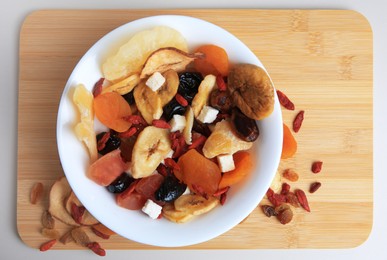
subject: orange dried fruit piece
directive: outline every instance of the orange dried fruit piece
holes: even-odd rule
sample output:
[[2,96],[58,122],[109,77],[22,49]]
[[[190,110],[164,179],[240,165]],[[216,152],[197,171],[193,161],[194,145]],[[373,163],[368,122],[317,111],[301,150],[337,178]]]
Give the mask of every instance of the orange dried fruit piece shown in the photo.
[[124,119],[124,118],[132,114],[130,106],[121,95],[115,92],[108,92],[98,95],[94,100],[94,108],[96,116],[105,126],[118,132],[123,132],[129,129],[132,124]]
[[206,45],[202,45],[195,51],[205,54],[205,59],[197,59],[194,61],[195,69],[201,73],[205,75],[211,74],[216,75],[220,74],[225,77],[229,71],[229,62],[227,53],[222,47],[215,45],[210,44]]
[[297,143],[289,128],[289,127],[284,124],[283,125],[283,145],[282,150],[281,159],[285,159],[290,158],[296,153],[297,149]]
[[230,122],[226,120],[222,121],[217,123],[213,131],[206,141],[203,148],[203,152],[204,156],[208,158],[212,158],[218,155],[223,154],[233,154],[238,151],[250,149],[254,143],[244,141],[240,138],[234,133]]
[[196,149],[191,149],[181,156],[178,161],[179,169],[175,169],[174,172],[177,178],[181,181],[188,185],[192,191],[202,193],[210,196],[215,193],[218,189],[219,182],[221,178],[221,172],[217,164],[201,155]]
[[219,184],[219,189],[225,188],[225,187],[234,185],[235,184],[239,182],[247,175],[253,170],[254,164],[253,159],[251,154],[245,151],[240,151],[242,152],[238,152],[233,155],[235,167],[235,169],[231,171],[223,173],[222,177]]

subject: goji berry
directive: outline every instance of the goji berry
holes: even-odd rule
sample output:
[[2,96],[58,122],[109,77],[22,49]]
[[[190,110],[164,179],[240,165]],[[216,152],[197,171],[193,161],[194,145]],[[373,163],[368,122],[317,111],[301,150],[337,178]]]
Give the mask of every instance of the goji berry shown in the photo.
[[164,161],[166,166],[172,168],[174,170],[180,171],[180,167],[176,162],[176,161],[171,158],[165,158]]
[[177,101],[181,106],[185,107],[188,106],[188,102],[183,96],[178,93],[175,95],[176,102]]
[[285,108],[289,110],[294,110],[295,108],[295,107],[292,101],[290,101],[290,99],[282,92],[278,90],[276,90],[279,101],[281,105]]
[[227,90],[227,86],[222,76],[220,74],[216,76],[216,83],[218,87],[219,90],[221,91],[225,91]]
[[110,236],[101,232],[93,227],[91,228],[93,232],[93,233],[99,237],[101,237],[103,239],[109,239],[110,237]]
[[140,124],[143,125],[147,125],[146,121],[145,120],[142,116],[138,115],[129,115],[131,116],[127,116],[123,119],[131,123],[136,125]]
[[103,134],[102,138],[98,140],[97,146],[97,150],[100,151],[104,149],[106,145],[106,142],[109,140],[110,136],[110,132],[108,131]]
[[83,215],[84,215],[85,211],[86,210],[84,206],[78,206],[74,203],[72,203],[71,206],[71,215],[73,219],[74,219],[76,223],[81,224]]
[[229,190],[230,186],[227,186],[225,187],[221,189],[220,189],[213,194],[213,196],[218,196],[222,195],[222,194],[227,192]]
[[300,129],[303,121],[304,119],[304,111],[302,110],[300,111],[299,111],[295,118],[293,122],[293,131],[297,133]]
[[308,201],[304,191],[300,189],[296,189],[298,190],[295,190],[295,195],[296,195],[298,200],[300,204],[306,211],[310,212],[310,209]]
[[44,243],[40,246],[40,251],[44,252],[45,251],[49,250],[51,248],[56,244],[57,240],[58,239],[54,239],[50,240]]
[[152,121],[152,125],[156,127],[166,129],[170,129],[171,127],[171,125],[165,121],[161,119],[155,119]]
[[220,195],[220,204],[223,205],[224,205],[227,199],[227,192],[223,193]]
[[100,256],[105,256],[106,254],[105,250],[100,246],[98,242],[90,242],[92,243],[88,243],[87,246],[90,249],[96,254]]
[[313,173],[319,173],[321,171],[323,162],[321,161],[316,161],[312,163],[312,165],[311,169]]
[[200,146],[203,145],[204,145],[204,144],[207,139],[205,136],[201,135],[200,136],[196,138],[196,139],[192,141],[192,144],[187,148],[190,149],[195,149]]
[[310,193],[314,193],[315,192],[321,187],[321,183],[319,182],[315,182],[311,184],[309,190]]
[[126,131],[121,133],[119,133],[119,137],[122,138],[128,138],[136,134],[137,132],[138,131],[136,127],[133,126],[131,127]]
[[92,93],[94,97],[96,97],[100,94],[102,93],[103,84],[105,79],[106,78],[100,78],[95,84],[93,88],[93,89]]
[[290,185],[284,182],[282,185],[281,194],[283,195],[287,195],[285,194],[289,193],[290,189]]

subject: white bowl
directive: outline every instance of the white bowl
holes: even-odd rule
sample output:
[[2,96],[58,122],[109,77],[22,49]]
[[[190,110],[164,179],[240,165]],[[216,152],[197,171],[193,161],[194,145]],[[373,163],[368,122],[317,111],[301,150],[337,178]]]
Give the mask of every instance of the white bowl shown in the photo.
[[250,63],[263,67],[258,58],[237,38],[225,30],[211,23],[191,17],[171,15],[162,15],[140,19],[121,26],[107,34],[91,47],[78,63],[68,80],[61,98],[57,120],[57,142],[60,159],[66,176],[73,190],[79,199],[91,213],[102,223],[120,235],[131,240],[150,245],[166,247],[175,247],[192,245],[210,240],[226,232],[238,224],[256,208],[270,185],[278,167],[282,146],[282,117],[279,103],[276,97],[273,113],[267,118],[258,122],[260,135],[254,147],[256,154],[257,165],[255,170],[244,180],[230,189],[225,205],[220,206],[208,213],[198,217],[190,222],[182,224],[173,223],[165,219],[153,220],[140,211],[133,211],[120,207],[116,204],[114,196],[105,189],[87,178],[86,173],[89,163],[88,153],[85,147],[76,137],[74,133],[74,127],[78,118],[78,113],[72,102],[71,96],[73,87],[82,82],[90,91],[98,79],[102,77],[101,66],[107,56],[119,46],[128,40],[134,33],[160,25],[170,26],[183,34],[192,50],[198,45],[211,43],[221,46],[227,51],[231,62]]

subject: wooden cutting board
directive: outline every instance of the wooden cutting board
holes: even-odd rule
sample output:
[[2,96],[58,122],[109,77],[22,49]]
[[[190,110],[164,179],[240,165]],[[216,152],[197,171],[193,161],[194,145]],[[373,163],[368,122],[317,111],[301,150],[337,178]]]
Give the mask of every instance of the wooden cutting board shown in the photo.
[[[347,248],[359,245],[366,240],[371,230],[373,215],[373,164],[372,130],[373,52],[372,31],[366,19],[357,12],[344,10],[47,10],[34,12],[27,17],[21,29],[20,42],[18,129],[17,224],[20,237],[27,245],[36,248],[47,239],[40,234],[40,216],[47,204],[46,196],[38,205],[31,205],[29,201],[30,189],[36,181],[45,184],[45,196],[54,180],[63,175],[58,157],[55,135],[56,117],[60,95],[71,72],[82,55],[101,37],[116,27],[139,18],[159,14],[180,14],[201,18],[225,28],[244,42],[261,60],[269,72],[277,88],[287,94],[296,105],[295,111],[283,110],[284,122],[290,125],[298,110],[305,110],[305,121],[299,133],[295,134],[298,144],[298,151],[295,157],[281,162],[280,169],[293,168],[301,175],[299,181],[291,184],[292,188],[300,188],[306,190],[313,181],[321,181],[322,187],[314,194],[307,193],[311,208],[311,214],[296,208],[293,221],[287,225],[281,225],[276,219],[265,217],[259,207],[242,223],[223,235],[210,241],[185,248],[210,249],[305,248]],[[106,249],[151,249],[155,248],[130,241],[118,236],[114,236],[107,240],[98,240]],[[323,160],[322,173],[314,174],[309,170],[313,160]],[[56,244],[55,249],[80,249],[73,243],[66,245]],[[65,226],[59,224],[59,229],[64,232]]]

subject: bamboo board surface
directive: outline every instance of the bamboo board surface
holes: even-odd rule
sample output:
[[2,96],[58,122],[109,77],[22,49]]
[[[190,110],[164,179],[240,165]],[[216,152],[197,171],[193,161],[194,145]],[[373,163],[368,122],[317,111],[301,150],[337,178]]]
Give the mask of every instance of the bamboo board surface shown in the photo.
[[[225,28],[244,42],[261,60],[270,74],[277,89],[286,93],[296,105],[296,111],[283,110],[284,122],[289,126],[298,110],[305,110],[305,120],[301,130],[295,136],[298,142],[298,151],[295,157],[281,162],[280,169],[295,168],[300,175],[299,181],[290,185],[307,190],[312,181],[320,181],[323,185],[316,193],[308,195],[312,212],[308,213],[300,209],[296,209],[293,221],[287,225],[282,225],[275,219],[265,217],[258,207],[243,223],[212,241],[184,248],[209,249],[307,248],[346,248],[358,246],[367,239],[372,227],[373,211],[373,176],[372,117],[373,65],[372,32],[368,22],[358,13],[345,10],[214,10],[46,10],[34,12],[27,17],[21,29],[20,46],[18,126],[17,225],[21,239],[28,245],[37,249],[46,239],[40,233],[41,226],[40,217],[47,204],[46,196],[38,205],[30,205],[29,198],[31,187],[38,181],[45,185],[45,196],[54,181],[63,174],[58,156],[55,137],[56,117],[60,96],[70,74],[79,59],[99,38],[120,25],[139,18],[159,14],[182,14],[204,19]],[[99,240],[105,249],[156,249],[113,235],[109,240]],[[324,161],[322,173],[311,174],[310,166],[315,159]],[[55,249],[81,249],[77,245],[71,243],[66,245],[56,244]],[[65,225],[58,225],[61,231],[65,230]]]

